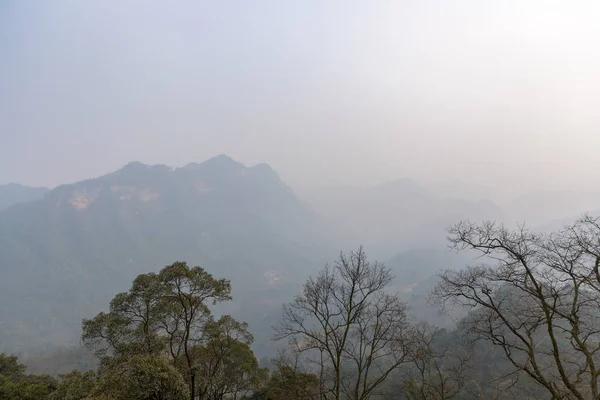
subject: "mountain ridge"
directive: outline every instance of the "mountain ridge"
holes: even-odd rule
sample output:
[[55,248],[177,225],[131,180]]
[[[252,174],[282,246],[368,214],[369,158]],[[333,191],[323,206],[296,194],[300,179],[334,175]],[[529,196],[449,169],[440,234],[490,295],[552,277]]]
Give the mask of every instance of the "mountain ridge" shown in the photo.
[[32,187],[15,183],[10,183],[8,184],[0,185],[0,212],[20,203],[24,203],[37,200],[42,199],[45,193],[49,191],[49,189],[45,187]]
[[360,235],[361,241],[365,246],[384,258],[388,258],[401,251],[421,247],[446,247],[446,227],[462,219],[485,220],[485,219],[500,220],[504,219],[505,213],[498,205],[490,200],[467,200],[462,198],[444,197],[413,180],[404,178],[366,187],[355,187],[351,186],[318,188],[312,191],[306,191],[302,194],[312,204],[316,211],[333,221],[344,226],[350,231]]
[[[33,202],[19,204],[0,213],[0,265],[4,278],[0,283],[0,348],[27,349],[34,345],[53,346],[77,342],[81,319],[102,311],[110,299],[138,274],[155,271],[177,260],[185,260],[194,265],[201,265],[214,275],[232,280],[234,301],[224,309],[260,324],[264,313],[278,307],[296,283],[306,279],[313,268],[319,268],[335,245],[328,246],[327,225],[266,165],[246,167],[230,159],[219,157],[189,168],[129,163],[119,170],[94,178],[59,186],[47,192],[43,198]],[[16,300],[21,293],[29,293],[26,297]]]

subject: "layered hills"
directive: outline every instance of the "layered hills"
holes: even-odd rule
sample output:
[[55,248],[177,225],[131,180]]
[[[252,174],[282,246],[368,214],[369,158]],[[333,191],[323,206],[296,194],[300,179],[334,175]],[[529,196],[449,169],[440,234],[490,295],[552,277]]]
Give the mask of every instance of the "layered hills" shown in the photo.
[[250,329],[256,336],[255,348],[258,354],[269,352],[271,327],[278,317],[282,303],[290,300],[307,278],[340,252],[364,244],[371,259],[387,260],[397,276],[393,286],[411,302],[415,311],[430,320],[436,313],[424,305],[425,292],[440,269],[464,266],[464,261],[444,252],[446,226],[464,218],[477,220],[499,218],[504,214],[492,202],[443,197],[407,179],[366,188],[325,188],[306,193],[300,198],[266,163],[248,167],[222,155],[201,163],[191,163],[180,168],[134,162],[104,176],[37,192],[30,192],[30,197],[15,198],[0,214],[0,351],[31,352],[79,343],[81,320],[105,310],[116,293],[127,290],[131,281],[139,274],[158,270],[178,260],[202,266],[216,277],[231,279],[234,300],[218,310],[250,323]]
[[16,204],[28,202],[42,199],[44,195],[49,189],[42,187],[29,187],[14,183],[10,183],[12,184],[0,185],[0,212]]
[[14,351],[77,343],[82,319],[105,309],[115,293],[126,290],[133,278],[141,273],[155,271],[177,260],[184,260],[193,265],[201,265],[214,275],[232,280],[234,301],[225,310],[258,326],[269,310],[279,310],[284,294],[289,297],[289,288],[307,277],[312,270],[320,267],[329,249],[339,247],[331,241],[327,225],[283,183],[270,167],[262,164],[249,168],[225,156],[219,156],[206,162],[189,164],[181,168],[131,163],[119,170],[101,177],[55,188],[36,201],[17,204],[0,213],[0,347]]

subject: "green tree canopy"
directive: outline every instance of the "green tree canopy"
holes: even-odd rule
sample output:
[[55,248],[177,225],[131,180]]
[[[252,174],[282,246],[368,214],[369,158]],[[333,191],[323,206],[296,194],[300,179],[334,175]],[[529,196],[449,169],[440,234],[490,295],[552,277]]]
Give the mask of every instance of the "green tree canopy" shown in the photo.
[[87,399],[92,393],[95,387],[97,380],[97,376],[94,371],[90,371],[83,373],[79,371],[74,371],[67,374],[63,374],[59,376],[60,382],[56,391],[50,396],[50,400],[80,400]]
[[50,394],[56,389],[57,383],[55,379],[46,375],[29,375],[25,374],[26,367],[19,362],[17,356],[8,356],[4,354],[0,354],[0,399],[5,400],[40,400],[47,399]]
[[109,312],[99,314],[92,319],[83,321],[82,341],[103,359],[97,386],[103,388],[96,395],[112,396],[117,387],[102,383],[130,370],[122,371],[118,369],[117,360],[125,363],[136,360],[131,367],[149,374],[157,371],[157,360],[166,358],[186,384],[191,399],[221,399],[227,396],[247,392],[257,385],[261,378],[266,380],[266,372],[259,369],[257,361],[250,347],[254,337],[247,331],[247,324],[239,322],[226,315],[215,321],[208,306],[231,299],[231,288],[229,280],[215,278],[201,267],[190,267],[184,262],[177,262],[164,268],[157,274],[151,273],[137,276],[128,292],[118,294],[111,302]]
[[244,394],[256,389],[268,378],[268,370],[260,369],[256,358],[250,347],[253,338],[247,329],[247,324],[238,322],[229,315],[225,315],[217,321],[211,321],[206,324],[204,335],[204,343],[193,348],[193,355],[194,365],[198,373],[197,392],[201,398],[205,398],[218,400]]
[[167,357],[158,355],[134,355],[132,356],[119,356],[112,358],[102,367],[100,377],[93,393],[93,397],[120,400],[184,400],[188,398],[189,392],[185,381],[180,373]]

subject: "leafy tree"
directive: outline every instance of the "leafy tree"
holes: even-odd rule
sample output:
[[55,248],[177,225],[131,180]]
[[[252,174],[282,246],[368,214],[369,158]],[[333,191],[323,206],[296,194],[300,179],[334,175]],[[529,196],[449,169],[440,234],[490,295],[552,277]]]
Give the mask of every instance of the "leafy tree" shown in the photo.
[[22,377],[25,373],[26,367],[18,361],[18,357],[14,356],[8,356],[1,352],[0,357],[0,376],[6,379],[18,379]]
[[293,400],[309,400],[321,398],[320,391],[321,386],[318,377],[314,374],[307,371],[302,359],[302,353],[294,349],[284,348],[279,351],[277,357],[271,360],[273,367],[273,371],[265,387],[260,393],[265,399],[276,400],[288,399]]
[[95,387],[97,380],[97,374],[93,371],[89,371],[82,373],[79,371],[74,371],[67,374],[63,374],[59,376],[60,381],[57,390],[48,398],[51,400],[80,400],[87,399],[92,393]]
[[189,268],[185,262],[177,262],[164,268],[159,275],[160,281],[165,287],[162,303],[166,309],[163,319],[163,327],[168,336],[169,349],[173,358],[177,360],[183,360],[184,370],[187,375],[191,400],[196,400],[197,370],[194,359],[193,348],[202,341],[204,333],[204,327],[211,317],[210,311],[207,306],[207,302],[214,303],[230,300],[231,285],[229,281],[224,279],[217,280],[210,274],[200,267]]
[[275,327],[275,340],[287,339],[290,346],[296,351],[306,354],[319,378],[320,394],[333,399],[367,399],[376,393],[394,370],[411,359],[409,349],[413,339],[413,333],[406,316],[406,305],[395,296],[385,292],[393,277],[390,270],[380,262],[369,262],[362,247],[348,255],[342,253],[333,268],[327,266],[314,278],[310,278],[294,301],[284,307],[282,319]]
[[102,398],[124,400],[186,400],[190,395],[186,384],[182,376],[169,359],[164,356],[156,355],[134,355],[132,356],[119,356],[109,359],[101,369],[98,382],[93,391],[93,398]]
[[198,374],[197,393],[200,399],[211,399],[218,400],[231,397],[235,398],[239,395],[257,389],[267,378],[268,374],[267,370],[260,369],[256,358],[250,347],[254,337],[247,331],[247,324],[238,322],[229,315],[225,315],[217,321],[209,321],[204,328],[204,344],[194,347],[192,351],[194,364]]
[[25,366],[18,362],[18,358],[14,356],[7,356],[4,354],[0,354],[0,399],[7,400],[35,400],[46,399],[56,389],[57,383],[55,379],[46,375],[29,375],[25,374]]
[[165,289],[157,274],[151,273],[140,275],[133,281],[131,289],[127,292],[117,294],[110,304],[110,311],[106,313],[100,313],[92,319],[83,321],[83,329],[82,340],[87,346],[96,349],[96,356],[103,357],[113,354],[154,354],[161,351],[164,347],[164,339],[160,334],[160,329],[165,313],[164,299]]
[[144,274],[137,277],[128,292],[118,294],[111,302],[109,313],[99,313],[95,318],[83,321],[82,339],[87,346],[96,350],[96,354],[103,359],[103,366],[112,365],[115,359],[126,360],[133,356],[162,357],[168,355],[172,364],[182,374],[188,386],[190,398],[195,400],[198,396],[195,391],[200,390],[200,398],[218,398],[247,391],[256,383],[260,375],[258,364],[250,347],[252,340],[245,323],[239,323],[228,315],[215,322],[208,306],[217,302],[230,300],[230,281],[223,279],[217,279],[200,267],[190,267],[184,262],[177,262],[164,268],[157,274]]
[[289,366],[281,366],[271,375],[266,388],[266,396],[271,400],[310,400],[319,398],[319,382],[317,376],[313,374],[299,371]]

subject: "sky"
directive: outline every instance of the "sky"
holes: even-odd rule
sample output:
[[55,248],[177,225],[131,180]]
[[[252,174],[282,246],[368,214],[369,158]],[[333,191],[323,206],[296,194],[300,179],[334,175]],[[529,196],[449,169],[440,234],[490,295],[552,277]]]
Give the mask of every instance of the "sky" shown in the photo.
[[53,186],[105,174],[131,161],[178,166],[224,153],[248,165],[267,162],[293,187],[379,183],[399,177],[433,181],[455,179],[523,191],[535,188],[588,188],[597,182],[600,171],[600,1],[507,0],[321,1],[160,1],[0,0],[0,183],[18,182],[30,185]]

